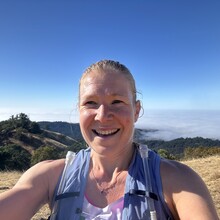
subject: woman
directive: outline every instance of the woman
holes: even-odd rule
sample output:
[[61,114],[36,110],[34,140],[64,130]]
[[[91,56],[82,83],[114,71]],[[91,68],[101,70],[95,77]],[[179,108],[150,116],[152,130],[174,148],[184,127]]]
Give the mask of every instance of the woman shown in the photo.
[[[65,160],[46,161],[40,163],[29,169],[12,189],[0,195],[0,219],[12,219],[23,220],[30,219],[43,204],[49,203],[52,210],[51,219],[150,219],[150,214],[154,215],[153,219],[167,219],[186,219],[213,220],[218,219],[212,200],[206,186],[199,176],[188,167],[177,162],[161,159],[158,155],[151,151],[147,154],[140,154],[138,145],[133,143],[134,125],[138,118],[141,107],[140,103],[136,98],[136,91],[135,82],[129,70],[123,65],[117,62],[109,60],[104,60],[92,65],[86,70],[81,79],[79,89],[79,102],[80,126],[83,136],[89,147],[77,154],[76,158],[65,166]],[[141,158],[146,156],[150,158]]]

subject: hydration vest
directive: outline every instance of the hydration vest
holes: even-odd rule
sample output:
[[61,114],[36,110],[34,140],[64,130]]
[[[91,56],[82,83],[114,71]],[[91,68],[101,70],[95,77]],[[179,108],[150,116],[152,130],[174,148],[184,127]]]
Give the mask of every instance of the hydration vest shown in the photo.
[[[174,219],[164,199],[162,188],[162,185],[160,173],[160,156],[149,149],[149,170],[152,187],[152,192],[146,192],[146,184],[142,159],[137,149],[136,150],[127,174],[125,186],[124,199],[124,206],[122,212],[122,220],[150,220],[149,213],[149,209],[147,201],[148,197],[154,200],[154,204],[157,216],[157,220],[172,220]],[[50,220],[82,220],[85,218],[81,216],[87,179],[89,169],[91,148],[79,152],[71,165],[68,166],[66,171],[63,190],[61,194],[57,195],[57,191],[56,189],[53,204],[56,208],[55,213],[52,213]]]

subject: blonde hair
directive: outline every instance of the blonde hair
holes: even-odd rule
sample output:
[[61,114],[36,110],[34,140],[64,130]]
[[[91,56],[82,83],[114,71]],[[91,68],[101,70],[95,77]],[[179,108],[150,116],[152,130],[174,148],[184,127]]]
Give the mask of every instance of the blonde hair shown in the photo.
[[[117,61],[109,60],[101,60],[89,66],[84,72],[80,80],[79,86],[79,90],[83,81],[88,75],[90,73],[95,70],[98,71],[109,71],[118,72],[122,74],[127,78],[130,83],[134,99],[135,103],[136,102],[137,96],[136,85],[133,76],[130,71],[126,66],[122,64]],[[80,95],[80,92],[79,93]]]

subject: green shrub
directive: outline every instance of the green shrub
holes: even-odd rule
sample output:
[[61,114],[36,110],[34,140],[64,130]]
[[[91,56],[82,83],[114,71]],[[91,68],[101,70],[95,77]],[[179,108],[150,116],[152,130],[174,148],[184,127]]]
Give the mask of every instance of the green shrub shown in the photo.
[[184,154],[184,158],[187,159],[197,158],[213,156],[214,155],[220,155],[220,147],[197,147],[191,148],[193,147],[187,147],[186,149],[185,147]]
[[28,151],[17,145],[13,144],[9,145],[8,145],[1,147],[0,148],[0,170],[17,170],[22,171],[28,169],[30,166],[31,155]]
[[42,147],[41,147],[34,151],[34,153],[31,159],[31,165],[33,165],[41,161],[48,160],[52,160],[62,158],[63,155],[62,154],[63,150],[58,149],[53,147],[48,146],[44,146]]
[[167,159],[174,160],[175,158],[175,156],[169,153],[167,150],[163,149],[159,149],[157,152],[160,156]]

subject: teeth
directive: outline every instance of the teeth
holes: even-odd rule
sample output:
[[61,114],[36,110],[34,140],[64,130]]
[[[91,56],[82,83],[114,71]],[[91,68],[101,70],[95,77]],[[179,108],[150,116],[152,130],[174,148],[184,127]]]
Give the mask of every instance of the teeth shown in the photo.
[[103,135],[109,135],[114,133],[118,130],[116,129],[112,129],[114,130],[102,131],[96,131],[98,134]]

